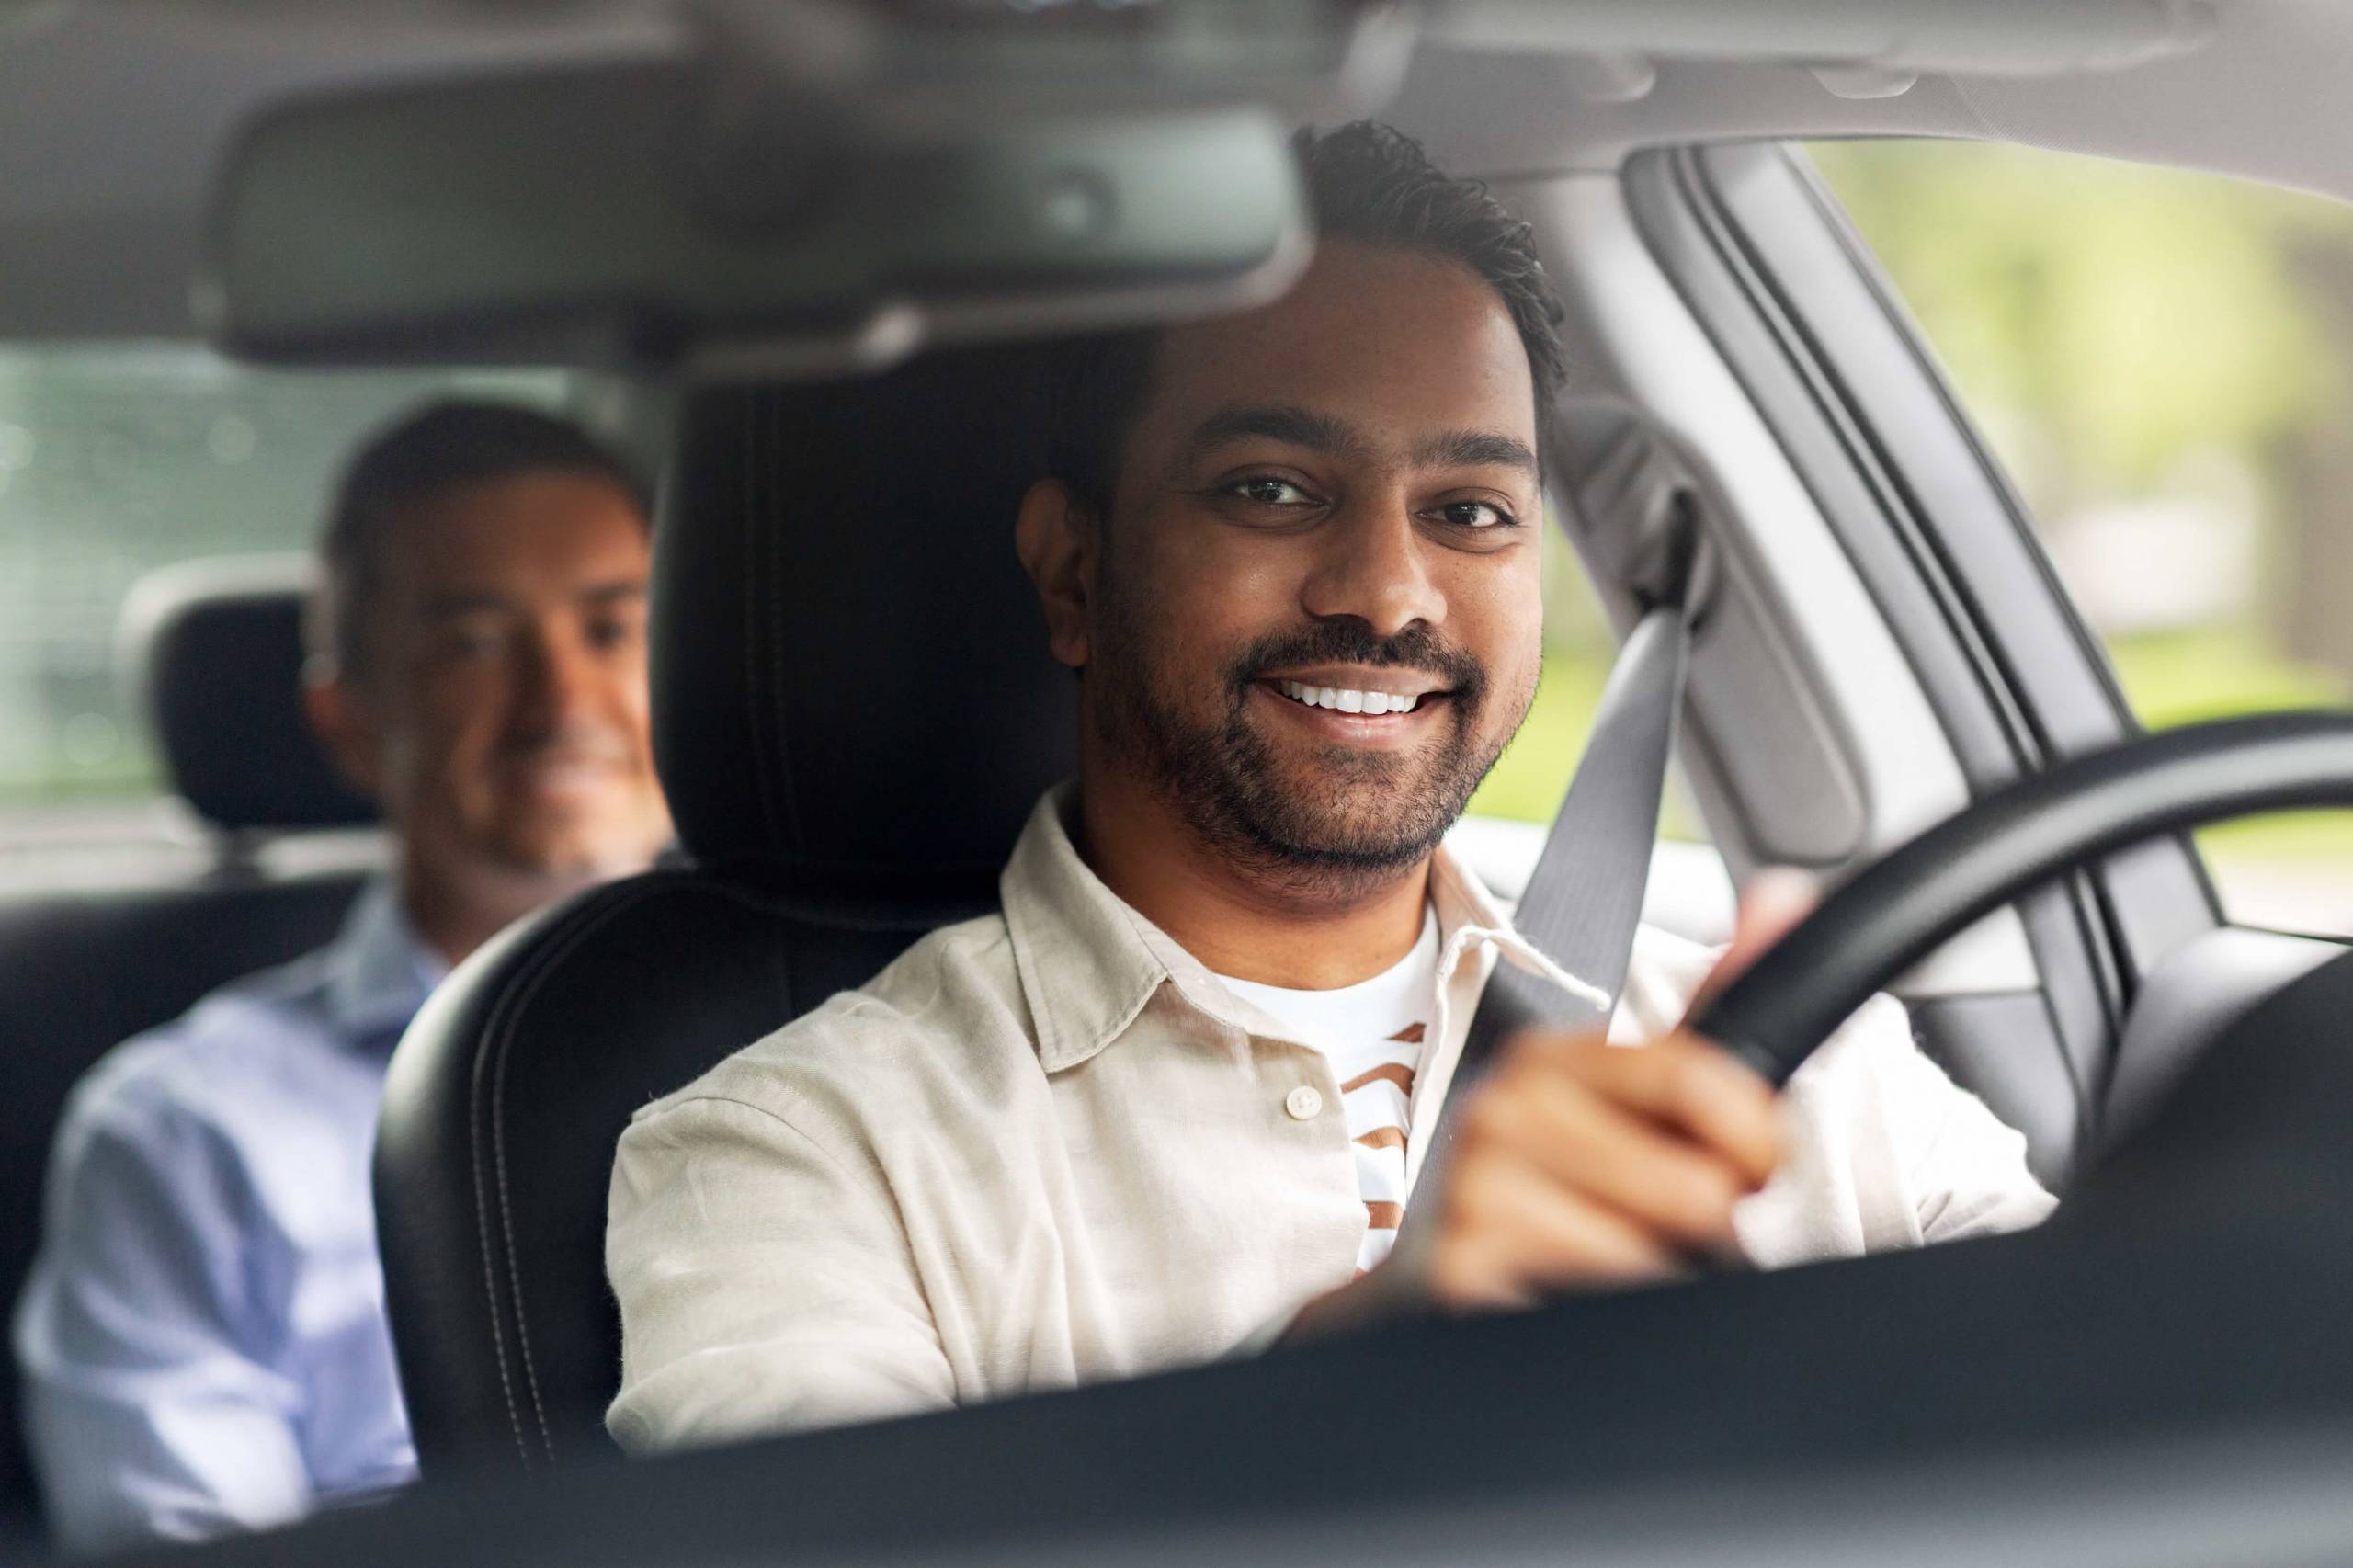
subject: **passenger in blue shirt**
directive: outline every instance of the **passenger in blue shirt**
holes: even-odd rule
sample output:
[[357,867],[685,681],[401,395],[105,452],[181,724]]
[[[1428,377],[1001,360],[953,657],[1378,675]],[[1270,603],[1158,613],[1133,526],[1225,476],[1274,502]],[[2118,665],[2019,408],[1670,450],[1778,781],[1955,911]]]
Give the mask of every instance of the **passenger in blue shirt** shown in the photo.
[[645,867],[672,833],[651,760],[644,628],[649,555],[646,515],[626,467],[571,424],[502,404],[449,402],[411,416],[369,443],[348,471],[325,527],[304,695],[314,727],[343,770],[380,802],[395,841],[392,872],[367,888],[335,937],[313,954],[218,991],[180,1019],[118,1047],[79,1084],[63,1118],[46,1184],[42,1250],[15,1319],[28,1432],[56,1537],[77,1550],[266,1527],[404,1483],[415,1470],[382,1302],[368,1173],[384,1068],[401,1031],[446,970],[507,923],[568,891]]

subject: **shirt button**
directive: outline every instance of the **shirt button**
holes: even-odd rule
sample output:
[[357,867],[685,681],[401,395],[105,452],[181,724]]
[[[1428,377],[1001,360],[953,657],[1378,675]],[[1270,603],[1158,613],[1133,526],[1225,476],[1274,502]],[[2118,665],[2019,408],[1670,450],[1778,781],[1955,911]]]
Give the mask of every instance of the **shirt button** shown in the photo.
[[1300,1085],[1290,1090],[1284,1102],[1286,1111],[1292,1118],[1299,1120],[1312,1119],[1319,1114],[1323,1105],[1323,1096],[1317,1089],[1310,1085]]

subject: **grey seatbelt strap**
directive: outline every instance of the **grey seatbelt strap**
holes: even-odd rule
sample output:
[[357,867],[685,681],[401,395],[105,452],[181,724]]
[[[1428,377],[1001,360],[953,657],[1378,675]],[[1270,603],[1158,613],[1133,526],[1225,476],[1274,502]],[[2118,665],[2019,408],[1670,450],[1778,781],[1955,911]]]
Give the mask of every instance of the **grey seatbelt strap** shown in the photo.
[[[1513,924],[1525,940],[1564,971],[1614,1000],[1621,989],[1645,891],[1661,800],[1683,692],[1692,629],[1680,603],[1654,607],[1636,624],[1612,672],[1586,751],[1515,913]],[[1475,1068],[1508,1033],[1524,1028],[1576,1028],[1603,1021],[1602,1005],[1506,961],[1495,971],[1473,1018],[1458,1076]]]
[[1627,639],[1608,681],[1586,746],[1515,913],[1514,926],[1524,939],[1561,968],[1610,999],[1608,1006],[1500,958],[1472,1020],[1429,1160],[1443,1156],[1461,1092],[1488,1069],[1504,1040],[1527,1028],[1570,1030],[1603,1025],[1622,986],[1643,902],[1666,773],[1672,756],[1693,633],[1709,597],[1711,563],[1689,487],[1647,429],[1623,419],[1613,421],[1579,498],[1595,514],[1637,508],[1630,549],[1641,561],[1627,575],[1648,606]]

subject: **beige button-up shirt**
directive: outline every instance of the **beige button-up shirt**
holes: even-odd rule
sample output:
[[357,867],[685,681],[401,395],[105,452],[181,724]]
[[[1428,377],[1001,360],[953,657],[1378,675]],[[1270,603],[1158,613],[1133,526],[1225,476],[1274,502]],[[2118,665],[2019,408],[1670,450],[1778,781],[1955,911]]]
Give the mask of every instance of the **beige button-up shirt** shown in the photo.
[[[1202,965],[1109,891],[1079,858],[1065,826],[1067,788],[1041,801],[1001,879],[1002,912],[930,935],[860,990],[842,994],[637,1114],[620,1143],[610,1193],[607,1261],[624,1324],[622,1385],[608,1424],[624,1448],[641,1452],[893,1414],[1208,1361],[1260,1341],[1312,1298],[1349,1280],[1366,1221],[1338,1086],[1325,1057],[1228,992]],[[1736,1215],[1745,1250],[1766,1267],[2014,1228],[2040,1220],[2052,1204],[2026,1170],[2023,1141],[1917,1052],[1900,1004],[1875,998],[1798,1073],[1786,1091],[1792,1147],[1784,1169]],[[1443,939],[1430,1045],[1410,1102],[1409,1183],[1415,1181],[1482,986],[1495,961],[1512,961],[1579,987],[1520,940],[1485,891],[1441,850],[1430,889]],[[1708,950],[1647,927],[1638,938],[1612,1037],[1631,1043],[1672,1027],[1712,960]]]

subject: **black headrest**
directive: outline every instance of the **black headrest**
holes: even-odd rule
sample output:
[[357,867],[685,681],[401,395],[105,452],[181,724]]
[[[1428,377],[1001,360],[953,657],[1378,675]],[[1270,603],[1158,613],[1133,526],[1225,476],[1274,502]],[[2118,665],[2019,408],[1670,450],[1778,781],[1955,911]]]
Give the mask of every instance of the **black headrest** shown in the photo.
[[1075,680],[1047,655],[1042,619],[1012,543],[1018,499],[1041,471],[1035,350],[996,349],[931,356],[883,376],[832,384],[707,390],[688,398],[657,542],[653,652],[656,756],[683,844],[700,862],[798,890],[915,894],[993,880],[1040,792],[1075,771]]
[[374,821],[375,808],[344,785],[327,762],[303,715],[301,695],[303,646],[301,618],[314,568],[304,555],[267,555],[201,560],[162,569],[139,580],[125,604],[121,644],[127,665],[138,677],[171,784],[201,817],[222,829],[291,829],[352,825]]

